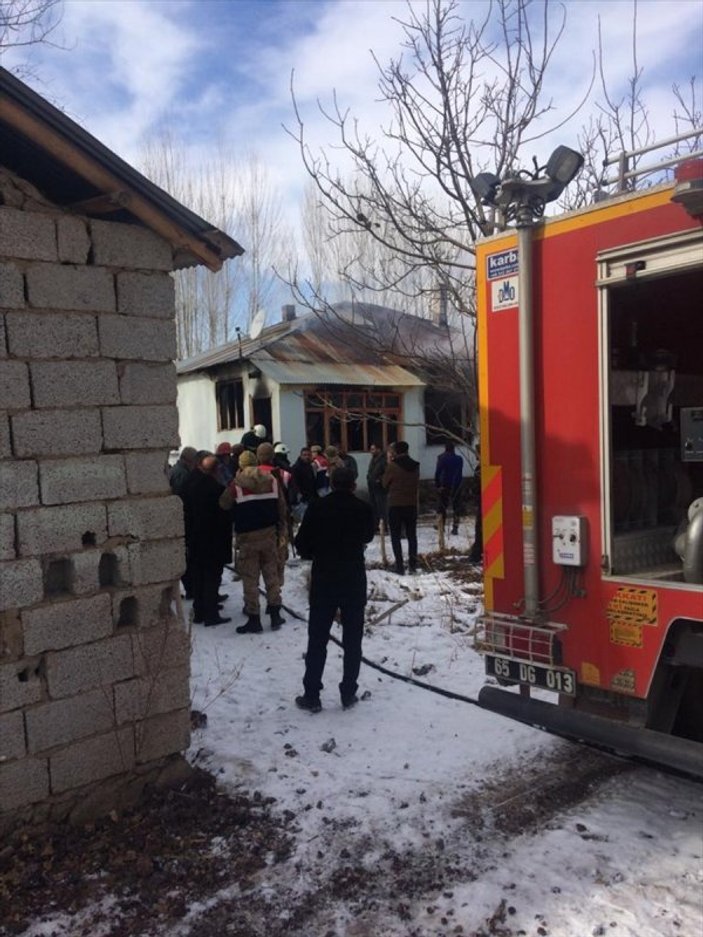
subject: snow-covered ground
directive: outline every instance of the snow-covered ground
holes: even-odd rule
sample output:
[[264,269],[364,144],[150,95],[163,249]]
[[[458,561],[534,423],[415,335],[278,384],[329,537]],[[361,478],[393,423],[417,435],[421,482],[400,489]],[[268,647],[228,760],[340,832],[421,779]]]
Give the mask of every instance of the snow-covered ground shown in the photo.
[[[306,623],[289,616],[280,632],[257,635],[236,635],[234,627],[243,622],[241,588],[225,574],[224,588],[231,594],[224,611],[234,622],[213,629],[193,626],[192,705],[207,715],[207,726],[194,732],[190,759],[216,773],[223,787],[243,787],[277,799],[276,809],[293,813],[297,830],[293,858],[271,868],[258,887],[278,897],[281,922],[300,896],[326,888],[313,928],[292,933],[361,937],[423,935],[556,935],[562,937],[611,934],[615,937],[699,937],[703,932],[703,792],[701,786],[642,767],[608,770],[608,758],[596,756],[612,776],[560,808],[561,785],[553,777],[576,778],[592,756],[584,750],[461,701],[449,699],[362,665],[359,705],[346,712],[340,708],[337,686],[341,675],[341,650],[330,644],[321,714],[298,711],[293,702],[302,689]],[[370,597],[363,654],[385,668],[473,698],[484,681],[482,661],[472,649],[472,632],[482,597],[479,580],[462,583],[427,566],[416,576],[399,577],[380,568],[378,539],[368,549]],[[308,563],[290,560],[284,590],[284,604],[305,617]],[[420,530],[420,553],[435,551],[437,534],[428,522]],[[347,888],[329,889],[330,875],[347,876]],[[467,523],[456,544],[467,550],[471,533]],[[376,624],[382,613],[404,602]],[[374,900],[360,900],[364,889]]]

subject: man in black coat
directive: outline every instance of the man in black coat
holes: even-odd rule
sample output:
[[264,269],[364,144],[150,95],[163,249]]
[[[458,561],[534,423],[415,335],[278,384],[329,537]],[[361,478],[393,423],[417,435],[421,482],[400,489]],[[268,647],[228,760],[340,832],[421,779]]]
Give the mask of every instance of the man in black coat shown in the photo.
[[303,447],[298,458],[291,468],[291,472],[299,492],[301,502],[306,505],[317,498],[317,493],[315,477],[315,470],[313,466],[312,453],[309,447]]
[[313,500],[309,505],[295,540],[295,547],[301,557],[313,560],[311,581],[306,666],[303,680],[304,695],[296,697],[296,705],[313,713],[321,710],[320,693],[329,637],[336,612],[340,610],[343,633],[343,677],[339,687],[342,705],[346,710],[357,702],[357,680],[360,668],[364,612],[367,596],[364,547],[374,536],[374,519],[371,507],[353,495],[355,487],[353,475],[347,468],[335,468],[331,476],[331,493],[326,497]]
[[227,622],[232,619],[220,617],[218,606],[218,591],[224,565],[231,561],[232,548],[231,516],[219,508],[219,498],[224,489],[214,476],[219,462],[214,455],[206,455],[194,470],[185,492],[185,508],[189,547],[189,562],[192,580],[194,622],[211,626]]

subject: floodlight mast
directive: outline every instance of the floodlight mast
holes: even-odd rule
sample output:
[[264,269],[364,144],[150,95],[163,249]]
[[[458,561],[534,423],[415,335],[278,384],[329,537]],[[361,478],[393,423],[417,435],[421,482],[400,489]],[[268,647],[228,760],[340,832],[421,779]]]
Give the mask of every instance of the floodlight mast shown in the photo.
[[[518,311],[522,526],[523,538],[524,599],[524,616],[534,622],[540,617],[538,549],[536,450],[535,437],[534,336],[532,290],[532,232],[535,221],[542,218],[546,203],[557,199],[581,169],[584,159],[581,154],[561,145],[551,155],[545,167],[537,168],[533,174],[522,172],[502,180],[490,173],[483,173],[474,179],[474,187],[482,200],[500,209],[506,219],[515,221],[518,240]],[[547,176],[539,175],[543,170]]]

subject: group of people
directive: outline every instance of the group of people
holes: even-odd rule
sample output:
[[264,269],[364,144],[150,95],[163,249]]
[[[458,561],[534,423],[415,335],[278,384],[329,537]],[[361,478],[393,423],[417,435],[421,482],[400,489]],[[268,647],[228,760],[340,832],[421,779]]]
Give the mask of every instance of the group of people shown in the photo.
[[[334,446],[304,446],[291,466],[286,445],[269,441],[265,426],[258,425],[244,435],[239,445],[221,443],[213,453],[185,447],[170,474],[171,489],[183,500],[186,544],[186,570],[182,580],[187,597],[193,598],[193,621],[210,627],[231,621],[220,614],[226,595],[220,594],[222,571],[233,559],[233,532],[236,539],[235,568],[242,581],[246,622],[235,630],[239,633],[262,633],[258,583],[262,577],[272,631],[283,625],[281,592],[289,546],[293,546],[300,557],[312,560],[307,645],[302,695],[295,698],[298,707],[314,713],[321,709],[320,693],[331,627],[339,610],[343,634],[344,663],[339,692],[343,708],[356,704],[366,595],[365,547],[379,530],[381,523],[388,526],[397,574],[406,574],[403,539],[407,540],[407,570],[415,572],[418,564],[417,527],[420,463],[410,457],[407,443],[399,440],[385,450],[373,444],[367,474],[368,502],[354,495],[358,473],[355,459]],[[463,461],[449,442],[437,462],[436,479],[440,514],[452,506],[453,533],[457,529]],[[300,522],[295,536],[293,518]]]

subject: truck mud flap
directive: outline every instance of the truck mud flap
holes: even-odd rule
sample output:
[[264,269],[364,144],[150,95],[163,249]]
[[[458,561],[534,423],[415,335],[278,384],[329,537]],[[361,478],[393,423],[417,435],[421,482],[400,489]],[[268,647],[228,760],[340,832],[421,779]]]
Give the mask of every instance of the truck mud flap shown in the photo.
[[568,738],[579,740],[658,765],[664,766],[703,780],[703,744],[663,733],[627,725],[589,714],[576,711],[538,700],[525,698],[507,691],[485,686],[479,691],[478,702],[481,707],[496,713]]

